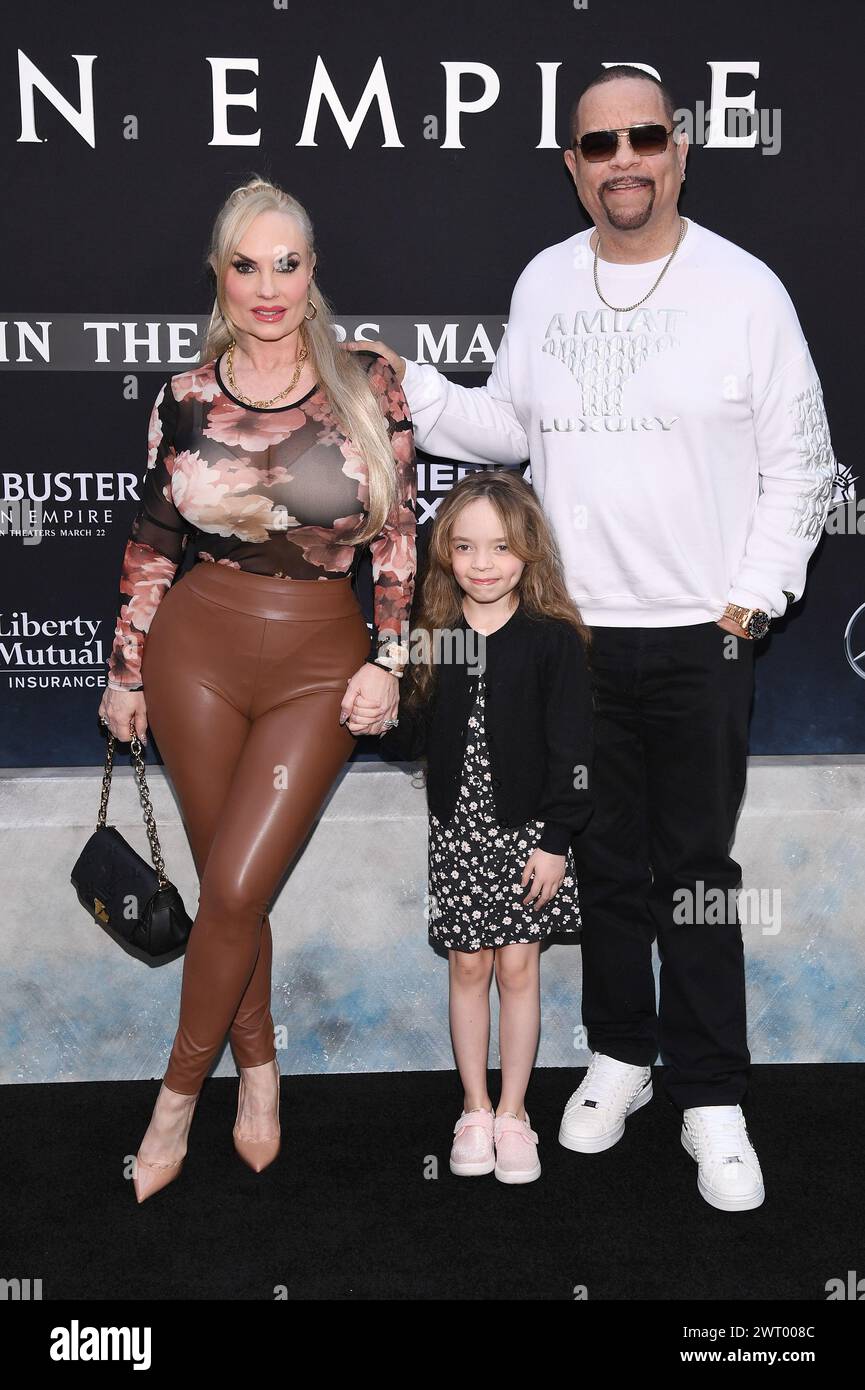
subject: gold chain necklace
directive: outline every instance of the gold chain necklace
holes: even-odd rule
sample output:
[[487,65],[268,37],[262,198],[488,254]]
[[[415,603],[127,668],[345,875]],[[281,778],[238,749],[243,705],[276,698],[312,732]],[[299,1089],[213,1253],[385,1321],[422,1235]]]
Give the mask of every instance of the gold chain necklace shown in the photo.
[[597,294],[604,304],[616,312],[629,312],[638,307],[647,300],[657,287],[668,269],[680,246],[687,229],[687,221],[680,217],[680,228],[679,235],[676,245],[651,288],[641,299],[631,306],[613,306],[604,298],[601,292],[598,279],[598,254],[600,238],[599,231],[594,254],[594,281]]
[[233,354],[236,343],[233,339],[226,355],[226,375],[233,394],[245,402],[258,408],[267,408],[293,391],[299,379],[303,365],[309,355],[308,348],[304,339],[302,348],[296,360],[295,370],[290,383],[282,392],[268,400],[254,400],[239,391],[236,385],[233,370]]

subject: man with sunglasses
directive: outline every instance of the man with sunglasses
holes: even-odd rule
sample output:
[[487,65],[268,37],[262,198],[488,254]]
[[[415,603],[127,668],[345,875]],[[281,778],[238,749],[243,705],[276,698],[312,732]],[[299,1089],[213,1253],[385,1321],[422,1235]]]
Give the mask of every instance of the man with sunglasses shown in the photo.
[[[356,344],[388,355],[403,383],[421,449],[478,464],[519,465],[525,460],[556,534],[571,594],[591,629],[596,731],[592,822],[574,842],[582,914],[583,1012],[592,1059],[586,1076],[565,1107],[559,1141],[576,1152],[599,1152],[619,1141],[628,1116],[652,1098],[651,1066],[661,1051],[666,1092],[682,1116],[681,1143],[696,1161],[699,1194],[722,1211],[754,1208],[764,1200],[763,1177],[740,1110],[748,1075],[743,939],[735,902],[742,871],[729,854],[745,780],[755,644],[803,591],[807,565],[825,520],[835,469],[820,385],[796,312],[781,282],[762,260],[677,212],[689,144],[674,135],[674,106],[666,87],[640,69],[609,67],[589,84],[574,107],[565,162],[593,226],[536,255],[516,282],[507,326],[490,377],[481,389],[452,384],[432,366],[407,362],[380,343]],[[651,947],[656,936],[661,965],[657,1011]]]

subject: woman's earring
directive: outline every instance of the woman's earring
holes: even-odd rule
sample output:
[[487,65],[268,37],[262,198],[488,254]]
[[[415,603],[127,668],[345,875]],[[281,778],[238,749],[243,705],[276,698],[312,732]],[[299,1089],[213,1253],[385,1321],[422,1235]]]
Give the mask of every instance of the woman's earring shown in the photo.
[[317,316],[317,307],[310,298],[307,303],[311,307],[313,312],[311,314],[307,313],[303,316],[308,322]]

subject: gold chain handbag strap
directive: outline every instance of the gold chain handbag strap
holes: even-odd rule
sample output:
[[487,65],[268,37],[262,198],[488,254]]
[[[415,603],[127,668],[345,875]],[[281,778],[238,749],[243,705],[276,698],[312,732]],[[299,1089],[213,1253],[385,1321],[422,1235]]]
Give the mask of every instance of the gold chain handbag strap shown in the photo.
[[[165,876],[164,864],[156,827],[152,805],[145,777],[141,741],[131,725],[131,738],[132,756],[154,868],[155,868],[160,889],[170,885],[170,880]],[[110,791],[116,737],[109,731],[107,741],[107,747],[97,828],[104,828],[106,823],[108,798]]]

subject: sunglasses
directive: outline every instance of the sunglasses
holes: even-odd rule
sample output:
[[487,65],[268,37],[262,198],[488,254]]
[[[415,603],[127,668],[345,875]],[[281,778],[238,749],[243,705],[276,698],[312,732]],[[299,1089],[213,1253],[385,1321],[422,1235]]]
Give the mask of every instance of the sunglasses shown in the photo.
[[663,125],[649,123],[622,128],[589,132],[574,143],[574,147],[578,146],[584,158],[589,162],[602,162],[610,160],[617,153],[620,134],[626,134],[632,150],[637,155],[655,155],[663,153],[667,149],[668,136],[672,133],[672,129],[668,131]]

